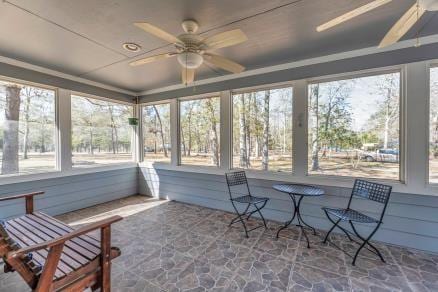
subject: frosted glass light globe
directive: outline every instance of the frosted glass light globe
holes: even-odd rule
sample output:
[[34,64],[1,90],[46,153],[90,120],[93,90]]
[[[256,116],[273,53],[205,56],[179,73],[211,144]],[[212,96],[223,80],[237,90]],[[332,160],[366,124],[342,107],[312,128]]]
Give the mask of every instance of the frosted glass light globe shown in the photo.
[[178,62],[185,68],[191,69],[195,69],[199,67],[203,62],[203,57],[199,54],[191,52],[184,52],[180,54],[177,57]]

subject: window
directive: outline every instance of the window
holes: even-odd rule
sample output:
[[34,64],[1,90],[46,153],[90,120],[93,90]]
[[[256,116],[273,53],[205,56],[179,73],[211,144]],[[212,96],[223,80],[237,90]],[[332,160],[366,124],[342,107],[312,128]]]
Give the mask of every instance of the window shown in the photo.
[[292,172],[292,166],[292,87],[273,89],[243,93],[238,93],[233,95],[233,167],[238,168]]
[[133,111],[132,106],[101,100],[85,97],[72,95],[71,99],[72,107],[72,161],[74,167],[85,167],[132,161],[131,143],[132,131],[132,126],[129,125],[128,118],[132,117]]
[[144,161],[153,161],[170,162],[171,152],[170,125],[170,103],[165,104],[149,105],[143,107],[143,131]]
[[219,167],[220,161],[220,97],[210,97],[208,98],[189,100],[180,102],[180,131],[181,153],[181,164],[215,166]]
[[2,175],[15,174],[23,174],[38,173],[56,170],[55,153],[55,91],[9,82],[0,81],[0,160],[1,166],[0,172]]
[[400,72],[321,83],[309,84],[309,101],[308,105],[309,113],[309,162],[308,169],[310,174],[315,174],[392,179],[399,179],[400,159],[399,145],[400,81]]
[[434,67],[430,69],[430,115],[429,138],[429,182],[434,183],[438,183],[438,67]]

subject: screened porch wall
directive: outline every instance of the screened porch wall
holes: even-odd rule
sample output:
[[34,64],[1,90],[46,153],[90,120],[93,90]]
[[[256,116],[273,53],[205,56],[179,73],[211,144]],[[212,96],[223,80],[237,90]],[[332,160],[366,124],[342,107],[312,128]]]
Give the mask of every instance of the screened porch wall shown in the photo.
[[[127,168],[107,171],[98,171],[91,173],[59,177],[5,185],[0,185],[0,197],[32,192],[39,191],[45,191],[44,195],[35,197],[35,209],[53,216],[67,212],[76,210],[132,195],[137,194],[138,178],[138,167]],[[25,213],[25,206],[24,199],[19,199],[2,203],[0,207],[1,218],[4,219],[19,216]]]

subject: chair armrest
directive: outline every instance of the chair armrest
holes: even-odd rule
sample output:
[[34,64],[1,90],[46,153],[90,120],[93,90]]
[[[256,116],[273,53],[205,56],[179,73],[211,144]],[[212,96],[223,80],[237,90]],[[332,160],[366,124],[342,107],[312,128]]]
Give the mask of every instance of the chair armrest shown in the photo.
[[0,201],[4,201],[17,199],[21,198],[32,197],[36,195],[40,195],[45,193],[42,191],[39,192],[35,192],[26,194],[22,194],[10,196],[8,197],[0,197]]
[[41,195],[45,193],[46,192],[41,191],[40,192],[36,192],[25,194],[15,195],[7,197],[0,197],[0,202],[3,201],[12,200],[16,199],[25,198],[26,208],[26,213],[29,214],[33,213],[33,197],[37,195]]
[[89,224],[71,232],[62,236],[61,237],[44,242],[30,246],[14,251],[8,253],[7,258],[15,258],[19,256],[22,256],[31,252],[38,250],[51,248],[58,245],[63,244],[67,241],[95,230],[104,228],[109,226],[114,223],[122,220],[123,218],[120,216],[114,216],[107,218],[100,221]]

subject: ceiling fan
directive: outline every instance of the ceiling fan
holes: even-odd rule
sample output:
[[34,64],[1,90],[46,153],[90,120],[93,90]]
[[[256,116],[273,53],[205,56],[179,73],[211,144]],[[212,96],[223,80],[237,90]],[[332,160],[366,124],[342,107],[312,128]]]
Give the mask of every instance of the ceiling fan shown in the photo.
[[[379,48],[385,47],[393,44],[399,41],[414,25],[426,11],[438,11],[438,0],[417,0],[413,6],[409,8],[407,12],[400,18],[388,32],[380,43]],[[317,27],[317,31],[320,32],[328,29],[340,24],[369,11],[377,8],[392,1],[393,0],[374,0],[367,4],[359,7],[327,22]]]
[[199,27],[198,23],[193,20],[186,20],[182,22],[182,27],[185,33],[178,36],[175,36],[147,22],[142,22],[134,23],[134,25],[155,36],[175,46],[176,51],[157,55],[137,60],[130,63],[131,66],[136,66],[176,56],[179,63],[182,67],[182,84],[192,83],[194,81],[195,71],[198,68],[205,62],[230,72],[235,73],[243,72],[245,68],[241,65],[220,55],[215,54],[209,51],[221,48],[232,46],[247,41],[247,37],[240,29],[236,29],[224,32],[205,38],[196,33]]

